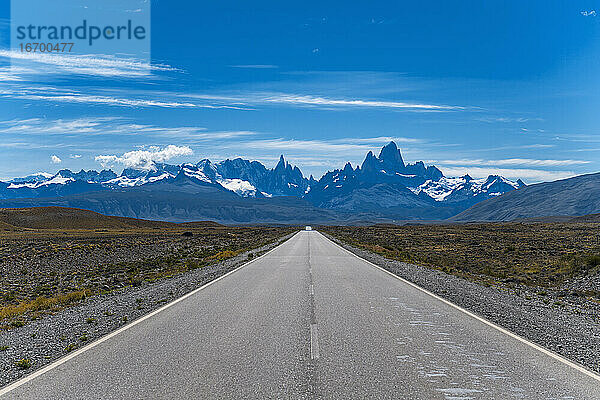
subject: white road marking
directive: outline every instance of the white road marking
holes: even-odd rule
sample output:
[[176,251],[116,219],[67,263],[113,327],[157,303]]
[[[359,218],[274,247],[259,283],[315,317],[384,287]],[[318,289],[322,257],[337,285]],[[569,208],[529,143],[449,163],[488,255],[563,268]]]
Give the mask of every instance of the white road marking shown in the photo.
[[311,359],[318,359],[319,357],[319,348],[318,339],[317,328],[317,324],[311,324],[310,327],[310,336],[311,340],[310,345]]
[[314,296],[314,286],[312,283],[310,286],[310,295],[313,296]]
[[[23,385],[57,367],[95,347],[159,313],[184,300],[209,286],[251,264],[266,256],[281,246],[281,244],[262,255],[217,278],[177,299],[146,315],[137,319],[126,325],[69,354],[21,379],[0,389],[0,397]],[[289,238],[286,242],[296,236],[299,232]]]
[[487,320],[470,312],[463,308],[447,300],[442,298],[423,288],[365,259],[364,259],[325,237],[322,233],[318,232],[317,233],[336,246],[355,257],[397,279],[426,294],[456,309],[481,322],[527,345],[584,374],[595,380],[600,382],[600,375],[572,361],[567,359],[552,351],[538,345]]

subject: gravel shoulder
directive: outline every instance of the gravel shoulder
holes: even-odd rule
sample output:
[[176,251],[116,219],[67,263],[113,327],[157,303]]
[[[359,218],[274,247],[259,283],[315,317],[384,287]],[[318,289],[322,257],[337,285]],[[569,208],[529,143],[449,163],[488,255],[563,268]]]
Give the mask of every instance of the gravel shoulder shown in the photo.
[[[218,263],[189,271],[153,282],[145,282],[140,286],[135,287],[129,286],[109,293],[92,296],[73,306],[31,322],[24,326],[0,332],[0,387],[31,373],[49,363],[133,321],[170,302],[258,257],[290,238],[294,234],[289,234],[270,244],[243,253]],[[20,369],[17,363],[21,360],[28,360],[30,367]]]
[[[569,295],[570,291],[563,289],[545,289],[542,293],[538,288],[522,285],[503,285],[485,286],[463,278],[433,269],[389,259],[377,254],[351,246],[329,235],[324,234],[330,239],[355,254],[395,274],[492,322],[514,333],[580,364],[596,372],[600,372],[600,303],[583,297]],[[577,282],[566,282],[567,287],[577,285]]]

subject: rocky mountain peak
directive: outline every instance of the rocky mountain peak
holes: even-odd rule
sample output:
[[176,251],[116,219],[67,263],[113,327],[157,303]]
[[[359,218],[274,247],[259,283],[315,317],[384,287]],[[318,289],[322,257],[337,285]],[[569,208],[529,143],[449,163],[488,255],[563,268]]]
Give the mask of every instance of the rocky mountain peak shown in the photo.
[[395,171],[399,171],[403,170],[405,166],[401,153],[394,141],[390,141],[389,143],[382,148],[378,157],[386,168]]

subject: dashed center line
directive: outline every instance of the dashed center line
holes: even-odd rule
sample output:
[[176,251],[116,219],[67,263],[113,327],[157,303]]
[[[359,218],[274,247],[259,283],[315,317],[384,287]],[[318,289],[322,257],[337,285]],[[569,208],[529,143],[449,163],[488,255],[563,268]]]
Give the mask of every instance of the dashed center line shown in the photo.
[[308,245],[308,256],[309,278],[309,288],[310,310],[310,355],[312,360],[315,360],[319,358],[319,349],[317,329],[317,325],[315,309],[314,290],[313,277],[312,270],[312,266],[310,258],[310,234],[307,241]]
[[314,360],[319,358],[319,348],[318,339],[317,328],[317,324],[311,324],[310,326],[311,348],[310,346],[311,354],[311,359]]

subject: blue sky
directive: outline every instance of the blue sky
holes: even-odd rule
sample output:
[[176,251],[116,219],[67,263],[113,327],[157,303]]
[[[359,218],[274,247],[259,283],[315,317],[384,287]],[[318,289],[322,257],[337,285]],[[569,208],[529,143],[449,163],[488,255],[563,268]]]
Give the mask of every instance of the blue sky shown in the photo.
[[532,183],[600,171],[600,56],[600,1],[573,1],[483,2],[479,1],[381,2],[303,2],[291,5],[280,2],[209,2],[152,0],[151,55],[153,67],[151,73],[134,61],[107,55],[106,59],[58,58],[32,69],[11,68],[10,31],[10,10],[6,1],[0,4],[0,179],[59,169],[103,168],[99,160],[114,160],[107,165],[118,171],[139,161],[138,156],[174,163],[241,156],[274,166],[281,153],[305,172],[317,176],[346,162],[361,163],[366,152],[395,139],[407,161],[423,160],[437,165],[449,176],[468,173],[480,177],[495,173]]

